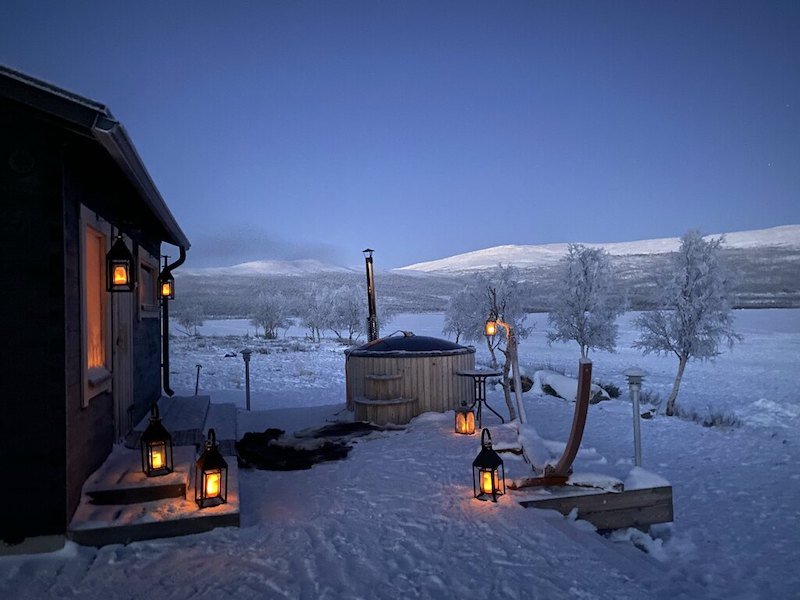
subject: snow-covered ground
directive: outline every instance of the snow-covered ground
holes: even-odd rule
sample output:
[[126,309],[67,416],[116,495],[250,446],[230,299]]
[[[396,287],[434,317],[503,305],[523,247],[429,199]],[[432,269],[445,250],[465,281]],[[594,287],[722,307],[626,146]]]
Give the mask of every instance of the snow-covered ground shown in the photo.
[[[405,429],[358,442],[347,459],[296,472],[240,471],[242,527],[185,537],[92,549],[71,545],[54,555],[0,558],[0,598],[393,598],[404,597],[443,598],[495,596],[518,598],[796,598],[800,592],[800,549],[800,432],[800,311],[740,311],[736,317],[744,342],[712,363],[689,363],[679,401],[693,410],[736,414],[742,425],[733,429],[705,428],[693,422],[660,416],[642,421],[643,467],[669,480],[674,488],[675,524],[657,527],[653,538],[631,531],[617,533],[615,542],[553,512],[521,508],[516,501],[525,494],[513,491],[496,505],[472,500],[470,463],[478,451],[478,439],[452,434],[452,415],[425,414]],[[270,425],[293,431],[334,417],[344,402],[343,347],[328,340],[318,345],[292,338],[273,341],[220,337],[173,341],[172,384],[180,392],[193,392],[195,364],[203,364],[200,387],[218,401],[244,402],[243,363],[240,355],[225,358],[247,345],[255,349],[251,364],[254,412],[240,412],[240,429],[260,430]],[[619,400],[592,405],[575,471],[602,473],[625,480],[632,469],[631,407],[625,392]],[[629,316],[622,321],[619,354],[593,354],[595,379],[625,388],[622,370],[635,365],[648,370],[644,390],[667,396],[677,360],[642,356],[628,347],[635,336]],[[578,346],[545,343],[546,317],[533,315],[534,333],[520,344],[522,368],[532,374],[538,368],[576,372]],[[567,439],[573,405],[553,397],[529,393],[524,395],[528,417],[554,450]],[[440,335],[442,315],[402,315],[382,330],[409,329],[419,334]],[[207,324],[224,336],[247,322]],[[491,406],[503,410],[502,393],[489,391]],[[478,362],[487,361],[485,350],[479,349]]]

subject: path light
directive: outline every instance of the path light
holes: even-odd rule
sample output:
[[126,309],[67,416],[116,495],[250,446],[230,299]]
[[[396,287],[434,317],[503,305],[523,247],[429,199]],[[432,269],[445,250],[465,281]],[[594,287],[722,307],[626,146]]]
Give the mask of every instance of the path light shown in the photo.
[[499,455],[492,449],[491,436],[488,429],[482,429],[481,450],[473,462],[473,486],[475,498],[484,501],[491,499],[495,503],[498,496],[505,494],[505,483],[503,462]]
[[173,452],[172,437],[163,425],[160,419],[158,405],[154,404],[151,408],[150,421],[140,440],[142,467],[142,471],[149,477],[164,475],[173,472]]
[[123,240],[122,235],[117,235],[114,243],[106,256],[107,291],[112,292],[132,292],[135,286],[135,278],[134,259]]
[[215,429],[208,430],[208,438],[203,452],[196,462],[195,477],[195,499],[200,509],[215,506],[227,502],[227,482],[228,468],[227,463],[220,453],[216,441]]
[[647,372],[635,367],[629,369],[624,372],[629,386],[629,392],[631,397],[633,409],[634,452],[635,454],[635,466],[641,467],[641,446],[640,423],[640,409],[639,402],[640,398],[641,384]]
[[455,408],[455,433],[466,435],[471,435],[475,433],[475,415],[471,407],[467,407],[466,404],[462,404],[462,406]]

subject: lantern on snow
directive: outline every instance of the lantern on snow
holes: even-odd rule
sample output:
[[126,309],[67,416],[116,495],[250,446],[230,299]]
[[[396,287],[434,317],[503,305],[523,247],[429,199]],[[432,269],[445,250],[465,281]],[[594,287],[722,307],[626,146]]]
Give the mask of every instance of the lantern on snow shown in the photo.
[[163,299],[173,300],[175,296],[175,282],[174,277],[169,269],[165,268],[158,277],[159,297]]
[[211,428],[208,433],[208,438],[203,452],[196,462],[195,475],[195,499],[200,509],[213,506],[227,502],[227,478],[228,470],[227,463],[219,451],[216,441],[215,429]]
[[130,292],[134,290],[135,286],[135,277],[134,260],[133,256],[127,247],[121,235],[118,235],[106,257],[107,290],[110,292]]
[[467,407],[465,404],[455,409],[455,433],[466,435],[471,435],[475,433],[475,415],[471,407]]
[[172,437],[160,421],[158,405],[154,404],[151,409],[150,421],[140,440],[142,467],[142,471],[149,477],[164,475],[173,472],[173,454]]
[[482,429],[481,450],[473,462],[473,486],[475,498],[484,501],[490,500],[496,502],[498,496],[505,494],[505,485],[503,461],[497,453],[492,449],[491,436],[488,429]]

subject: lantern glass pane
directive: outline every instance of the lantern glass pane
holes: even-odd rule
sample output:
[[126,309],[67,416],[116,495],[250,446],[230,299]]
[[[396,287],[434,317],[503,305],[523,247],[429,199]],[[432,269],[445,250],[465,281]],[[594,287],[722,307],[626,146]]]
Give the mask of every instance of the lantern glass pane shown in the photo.
[[204,498],[215,498],[220,495],[221,487],[221,472],[218,470],[205,472],[203,474],[203,484]]
[[462,412],[456,412],[456,422],[455,426],[456,432],[461,433],[466,433],[466,423],[465,414]]
[[166,467],[167,462],[166,451],[166,444],[163,442],[159,442],[150,445],[149,452],[150,468],[153,470],[157,470]]
[[499,491],[499,480],[498,471],[495,469],[480,469],[480,489],[482,493],[490,495]]
[[168,282],[163,282],[161,288],[161,296],[165,298],[170,297],[172,294],[171,288],[171,284]]
[[474,434],[475,430],[475,417],[474,412],[470,411],[466,413],[466,434]]
[[128,273],[128,265],[124,264],[115,264],[113,267],[113,281],[114,285],[127,285],[129,280]]

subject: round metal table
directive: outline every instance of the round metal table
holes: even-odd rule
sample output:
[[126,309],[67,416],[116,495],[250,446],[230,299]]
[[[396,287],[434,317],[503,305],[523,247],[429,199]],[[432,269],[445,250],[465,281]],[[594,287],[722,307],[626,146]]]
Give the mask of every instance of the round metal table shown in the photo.
[[463,370],[457,371],[457,375],[472,378],[474,387],[475,396],[475,400],[471,407],[477,406],[476,414],[478,427],[482,427],[482,407],[484,406],[498,417],[505,424],[504,418],[487,403],[486,396],[486,379],[490,377],[494,377],[502,374],[502,370]]

